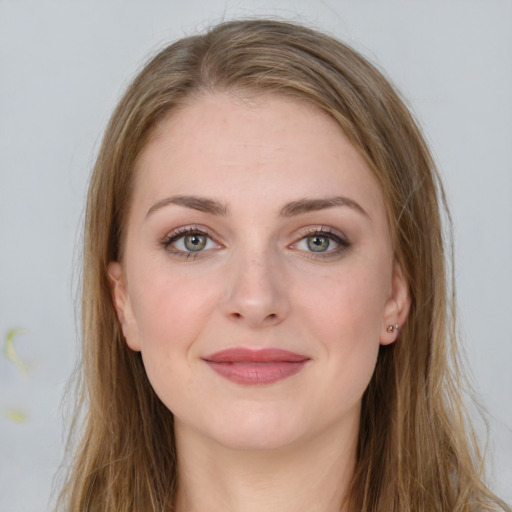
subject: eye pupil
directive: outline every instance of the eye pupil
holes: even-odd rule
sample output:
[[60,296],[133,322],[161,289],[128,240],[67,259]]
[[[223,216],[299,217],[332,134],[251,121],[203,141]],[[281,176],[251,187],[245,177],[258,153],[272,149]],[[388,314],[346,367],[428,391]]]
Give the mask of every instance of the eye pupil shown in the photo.
[[315,235],[315,236],[308,237],[307,241],[308,247],[311,251],[318,252],[322,252],[328,249],[330,240],[328,237]]
[[184,240],[184,244],[187,250],[194,251],[199,251],[203,249],[206,245],[206,240],[207,242],[206,236],[202,235],[195,234],[186,236]]

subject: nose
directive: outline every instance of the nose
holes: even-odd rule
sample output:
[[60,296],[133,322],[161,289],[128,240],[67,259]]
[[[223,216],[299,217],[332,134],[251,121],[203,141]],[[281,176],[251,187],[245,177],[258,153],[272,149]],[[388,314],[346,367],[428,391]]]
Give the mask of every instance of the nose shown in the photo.
[[270,251],[262,252],[258,255],[242,255],[230,262],[226,287],[225,312],[232,320],[243,323],[252,328],[258,328],[276,325],[282,322],[288,314],[290,306],[284,283],[282,270],[276,257],[272,257]]

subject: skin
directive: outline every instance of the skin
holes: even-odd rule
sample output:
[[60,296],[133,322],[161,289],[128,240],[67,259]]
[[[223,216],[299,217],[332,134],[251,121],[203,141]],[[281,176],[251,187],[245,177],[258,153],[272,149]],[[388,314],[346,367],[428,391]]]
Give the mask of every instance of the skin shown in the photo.
[[[110,263],[113,299],[128,347],[141,352],[147,373],[155,392],[174,414],[180,479],[177,510],[323,510],[339,510],[354,466],[362,396],[373,374],[380,345],[394,343],[398,332],[387,332],[387,326],[404,323],[409,307],[408,287],[395,260],[382,194],[370,169],[333,119],[311,105],[279,95],[249,98],[218,92],[199,97],[161,123],[138,160],[123,261]],[[203,361],[206,355],[231,347],[279,348],[305,355],[310,360],[297,374],[269,385],[241,385],[219,376]],[[283,215],[283,207],[299,200],[346,197],[345,204]],[[176,204],[167,198],[191,196],[215,200],[225,211],[207,212],[196,209],[197,203]],[[189,252],[181,227],[206,232],[204,250]]]

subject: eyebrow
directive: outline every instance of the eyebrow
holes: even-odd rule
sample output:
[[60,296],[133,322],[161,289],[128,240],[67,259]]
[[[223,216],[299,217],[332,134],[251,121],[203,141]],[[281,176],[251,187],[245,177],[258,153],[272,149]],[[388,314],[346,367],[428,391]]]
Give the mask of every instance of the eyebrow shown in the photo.
[[[310,199],[304,198],[288,203],[281,209],[280,216],[285,217],[291,217],[335,207],[346,206],[358,212],[368,218],[370,217],[360,204],[349,198],[340,196],[326,198]],[[228,215],[229,211],[228,206],[216,200],[200,196],[182,195],[177,195],[166,198],[159,201],[149,208],[146,217],[158,210],[169,205],[173,204],[196,210],[214,215],[223,216]]]
[[288,203],[282,209],[280,213],[282,217],[290,217],[307,213],[335,207],[346,206],[358,212],[368,218],[370,217],[360,204],[349,198],[341,196],[336,196],[334,197],[315,199],[301,199]]
[[228,214],[228,210],[227,206],[215,200],[199,196],[179,195],[166,198],[159,201],[149,208],[146,217],[147,217],[154,212],[168,205],[173,204],[211,214],[224,216]]

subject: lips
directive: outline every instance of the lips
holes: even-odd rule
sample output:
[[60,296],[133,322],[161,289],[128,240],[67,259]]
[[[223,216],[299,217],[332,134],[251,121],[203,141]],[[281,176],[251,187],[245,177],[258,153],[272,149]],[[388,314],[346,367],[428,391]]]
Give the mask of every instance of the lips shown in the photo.
[[299,372],[311,358],[307,356],[276,348],[261,349],[257,350],[244,348],[230,348],[202,358],[217,374],[235,383],[247,385],[267,385],[287,378]]

